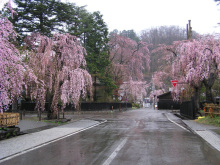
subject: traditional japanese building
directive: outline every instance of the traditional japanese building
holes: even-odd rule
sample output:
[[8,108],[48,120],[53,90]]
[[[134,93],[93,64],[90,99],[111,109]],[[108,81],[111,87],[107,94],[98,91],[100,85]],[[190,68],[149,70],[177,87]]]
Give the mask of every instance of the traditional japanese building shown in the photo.
[[178,101],[174,101],[172,97],[172,93],[170,92],[166,92],[168,93],[165,93],[161,95],[157,96],[158,100],[158,110],[162,110],[165,109],[163,110],[172,109],[180,109],[180,102]]

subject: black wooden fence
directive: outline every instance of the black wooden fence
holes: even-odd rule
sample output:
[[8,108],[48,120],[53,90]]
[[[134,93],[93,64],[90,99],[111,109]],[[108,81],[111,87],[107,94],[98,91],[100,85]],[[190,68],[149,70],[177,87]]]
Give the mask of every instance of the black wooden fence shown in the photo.
[[[132,108],[132,104],[130,103],[110,103],[106,102],[100,103],[94,103],[84,102],[80,104],[81,106],[81,111],[97,111],[117,109],[123,109]],[[35,105],[35,103],[22,102],[21,106],[21,110],[32,111],[34,111]],[[64,110],[65,111],[76,111],[74,105],[67,105]],[[50,109],[50,105],[49,103],[45,103],[45,111],[51,110]]]
[[121,109],[132,108],[132,104],[130,103],[112,103],[105,102],[101,103],[81,103],[81,110],[84,111],[95,111],[106,110],[117,109]]
[[159,99],[158,106],[158,110],[162,110],[173,109],[180,109],[180,102],[174,101],[170,99]]
[[193,98],[191,100],[187,101],[183,101],[180,107],[180,115],[186,117],[186,118],[194,120],[196,117],[195,108]]

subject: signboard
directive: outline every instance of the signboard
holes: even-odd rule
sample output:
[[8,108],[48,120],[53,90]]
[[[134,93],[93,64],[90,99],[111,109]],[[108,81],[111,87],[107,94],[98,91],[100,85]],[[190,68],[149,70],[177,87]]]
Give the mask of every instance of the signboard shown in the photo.
[[172,85],[175,87],[177,85],[178,81],[179,80],[171,80]]

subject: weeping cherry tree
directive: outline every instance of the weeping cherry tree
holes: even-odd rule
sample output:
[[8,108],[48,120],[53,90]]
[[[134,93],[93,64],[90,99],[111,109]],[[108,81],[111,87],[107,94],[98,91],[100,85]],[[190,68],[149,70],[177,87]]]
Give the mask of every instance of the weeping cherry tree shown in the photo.
[[47,101],[51,102],[51,107],[50,107],[52,114],[49,118],[55,118],[59,110],[63,111],[66,105],[70,103],[75,105],[75,107],[77,106],[81,97],[85,98],[88,91],[92,97],[92,80],[90,74],[86,70],[86,62],[84,56],[86,52],[76,37],[69,34],[54,34],[52,38],[48,38],[48,37],[37,34],[33,34],[25,39],[28,47],[31,51],[27,54],[28,61],[28,65],[33,71],[37,78],[40,83],[37,87],[38,88],[36,91],[36,85],[31,89],[37,99],[37,108],[43,110],[46,96],[49,92],[51,97]]

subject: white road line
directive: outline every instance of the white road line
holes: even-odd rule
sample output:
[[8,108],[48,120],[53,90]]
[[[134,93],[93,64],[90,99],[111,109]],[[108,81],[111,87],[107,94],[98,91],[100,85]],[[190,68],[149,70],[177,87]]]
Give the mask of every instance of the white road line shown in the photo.
[[104,165],[109,165],[114,159],[117,155],[118,153],[123,147],[126,143],[128,139],[129,138],[125,138],[118,146],[108,158],[103,164]]
[[47,145],[60,140],[68,137],[73,135],[84,131],[99,125],[104,123],[108,121],[106,120],[103,121],[99,123],[86,128],[80,130],[69,134],[53,140],[47,142],[34,147],[20,152],[7,157],[0,160],[0,164],[1,163],[8,160],[21,155],[34,150]]
[[167,115],[166,113],[165,115],[169,121],[175,124],[185,130],[189,132],[191,132],[179,124],[170,119]]

